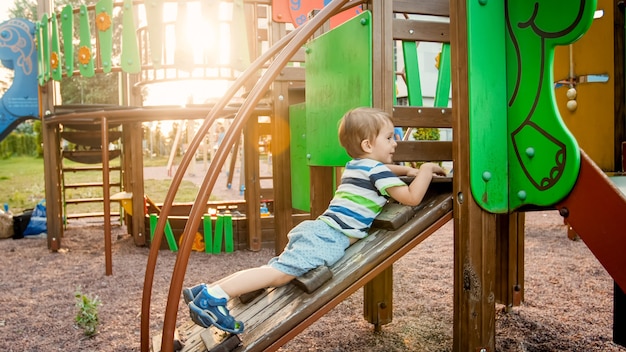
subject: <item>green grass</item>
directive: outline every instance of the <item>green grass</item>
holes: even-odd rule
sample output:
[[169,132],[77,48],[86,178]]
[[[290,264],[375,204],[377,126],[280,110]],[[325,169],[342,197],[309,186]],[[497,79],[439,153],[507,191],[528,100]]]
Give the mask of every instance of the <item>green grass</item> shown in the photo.
[[[45,198],[45,179],[43,163],[43,159],[30,157],[13,157],[8,159],[0,160],[0,205],[7,203],[12,214],[18,214],[27,209],[33,208],[37,203]],[[158,203],[162,202],[169,188],[171,180],[145,180],[144,191],[151,199]],[[99,171],[67,172],[64,179],[67,184],[74,184],[94,182],[102,182],[102,173]],[[175,197],[175,202],[191,202],[196,198],[198,187],[190,181],[183,181]],[[95,198],[102,197],[102,187],[90,187],[88,188],[68,189],[66,193],[66,199],[87,198]],[[85,203],[76,205],[68,205],[67,214],[79,213],[102,212],[102,203]],[[110,183],[117,183],[120,179],[120,171],[110,171]],[[86,166],[65,160],[63,166],[68,167]],[[152,160],[150,165],[166,165],[167,160]],[[117,193],[120,188],[111,186],[111,194]],[[119,161],[110,163],[110,167],[119,165]],[[116,206],[112,204],[111,210],[114,211]]]
[[20,213],[25,209],[32,208],[41,200],[45,198],[44,174],[43,159],[30,157],[15,157],[7,159],[0,160],[0,203],[9,205],[9,209],[15,214]]

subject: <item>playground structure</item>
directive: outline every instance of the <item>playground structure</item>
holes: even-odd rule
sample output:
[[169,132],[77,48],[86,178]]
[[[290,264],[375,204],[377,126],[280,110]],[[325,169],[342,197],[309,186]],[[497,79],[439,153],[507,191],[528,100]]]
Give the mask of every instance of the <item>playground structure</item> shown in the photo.
[[[258,181],[258,124],[253,117],[272,116],[273,182],[282,186],[273,190],[275,245],[278,252],[285,245],[285,235],[296,220],[293,204],[303,201],[292,186],[292,170],[304,167],[310,180],[309,217],[324,210],[333,192],[334,169],[343,164],[329,128],[348,107],[367,104],[393,113],[394,121],[401,127],[453,127],[454,142],[431,142],[415,141],[399,143],[395,157],[399,161],[454,161],[453,197],[455,236],[454,350],[493,350],[495,301],[511,307],[523,300],[523,211],[556,206],[616,281],[616,306],[623,306],[624,260],[620,252],[625,242],[621,216],[626,206],[623,196],[587,155],[579,151],[576,143],[552,105],[551,52],[558,45],[570,45],[590,27],[596,2],[573,3],[560,23],[566,30],[549,35],[540,30],[542,17],[524,2],[508,2],[506,6],[485,3],[388,1],[354,2],[334,0],[306,22],[297,20],[295,29],[287,34],[286,27],[275,19],[288,2],[238,1],[256,24],[263,17],[272,30],[264,37],[256,27],[247,38],[270,38],[267,51],[262,52],[236,77],[223,99],[211,106],[176,108],[142,108],[134,87],[146,70],[142,60],[122,60],[124,107],[70,107],[56,106],[53,82],[41,77],[39,116],[43,118],[49,237],[49,248],[59,250],[62,234],[60,140],[63,125],[98,125],[101,145],[108,145],[109,125],[121,124],[123,188],[132,194],[132,213],[126,221],[138,245],[146,244],[140,122],[164,118],[205,118],[174,176],[172,187],[161,207],[146,272],[142,316],[142,350],[149,351],[148,326],[153,271],[168,214],[172,212],[174,196],[189,163],[211,124],[219,117],[232,117],[232,124],[211,163],[197,199],[189,211],[169,293],[162,338],[162,350],[171,350],[182,281],[191,245],[218,173],[245,126],[246,216],[249,248],[258,249],[261,244],[261,222],[257,202],[260,192]],[[410,107],[396,106],[393,93],[396,74],[393,50],[395,41],[405,42],[405,55],[413,43],[425,41],[449,43],[451,56],[441,55],[440,67],[451,67],[452,107],[422,107],[409,99]],[[391,279],[391,261],[366,284],[368,320],[378,327],[390,321],[392,309],[391,294],[384,283]],[[617,171],[623,132],[623,100],[615,98],[614,135],[620,147],[612,146],[614,158],[602,167],[606,171]],[[364,17],[336,30],[320,29],[332,15],[359,5]],[[623,97],[623,53],[614,53],[613,88],[615,97]],[[305,151],[312,153],[294,161],[283,150],[293,149],[296,132],[306,131]],[[578,87],[578,115],[588,108],[582,80],[576,80],[569,70],[569,83]],[[624,315],[618,316],[616,308],[615,341],[624,336]],[[103,175],[108,175],[109,150],[100,148]],[[355,29],[341,35],[342,30],[361,26],[370,30],[371,36],[360,37]],[[239,105],[230,101],[242,87],[247,95]],[[290,61],[306,62],[306,83],[303,67],[285,67]],[[92,61],[79,65],[81,74],[90,75]],[[297,114],[307,119],[301,130],[295,130]],[[108,177],[103,179],[104,199],[110,199]],[[597,188],[605,196],[601,205],[593,201]],[[259,104],[271,85],[270,104]],[[41,13],[52,14],[50,4],[41,2]],[[415,19],[410,15],[428,15],[450,21],[435,21],[430,17]],[[105,69],[103,60],[97,60],[93,72]],[[417,235],[423,231],[409,226],[403,230]],[[335,85],[330,95],[324,83],[329,80]],[[605,5],[605,16],[613,15],[612,5]],[[104,216],[110,215],[110,204],[104,201]],[[134,17],[124,13],[124,28],[128,23]],[[311,147],[310,143],[328,146],[329,150]],[[409,66],[405,67],[409,87],[411,75]],[[346,86],[344,82],[365,82],[360,85]],[[549,143],[534,143],[543,136]],[[109,231],[105,220],[105,242]],[[350,38],[350,45],[338,45]],[[518,61],[520,66],[504,64]]]

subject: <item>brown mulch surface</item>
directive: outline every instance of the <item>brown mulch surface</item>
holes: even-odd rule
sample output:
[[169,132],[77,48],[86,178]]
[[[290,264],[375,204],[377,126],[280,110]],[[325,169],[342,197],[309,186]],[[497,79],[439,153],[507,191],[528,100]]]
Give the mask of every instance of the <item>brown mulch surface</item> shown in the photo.
[[[62,242],[62,250],[56,253],[48,251],[45,238],[7,239],[0,241],[0,351],[139,351],[141,301],[148,248],[136,247],[121,225],[113,225],[113,276],[105,276],[104,240],[101,221],[87,221],[68,227]],[[568,241],[563,221],[556,212],[527,213],[525,249],[525,302],[508,313],[501,306],[497,306],[496,347],[498,351],[626,351],[612,342],[613,281],[582,241]],[[394,320],[377,333],[362,317],[362,292],[358,291],[281,349],[285,351],[450,351],[452,346],[453,300],[453,233],[451,221],[394,265]],[[192,252],[184,281],[186,285],[215,280],[237,270],[264,264],[274,254],[269,249],[258,252],[241,251],[216,256]],[[176,255],[168,250],[160,252],[152,297],[151,336],[161,333],[166,300]],[[78,288],[85,294],[97,297],[103,302],[99,309],[100,325],[96,336],[87,339],[73,321],[77,312],[74,294]],[[179,324],[188,320],[187,309],[181,305],[178,316]]]

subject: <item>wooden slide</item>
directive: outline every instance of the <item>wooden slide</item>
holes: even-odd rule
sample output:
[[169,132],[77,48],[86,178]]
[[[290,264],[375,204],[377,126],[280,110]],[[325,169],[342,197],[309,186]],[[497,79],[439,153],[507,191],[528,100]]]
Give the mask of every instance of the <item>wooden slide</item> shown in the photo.
[[[227,334],[213,327],[205,329],[190,321],[178,327],[177,336],[182,351],[255,351],[276,350],[396,261],[439,228],[452,219],[452,186],[451,179],[441,179],[431,185],[424,201],[417,207],[400,206],[396,204],[390,204],[378,218],[369,236],[351,246],[342,260],[331,267],[333,277],[316,290],[309,294],[293,283],[278,288],[268,289],[249,303],[245,304],[236,299],[229,302],[229,308],[233,317],[245,323],[245,332],[240,335]],[[153,351],[160,351],[161,335],[153,337]]]
[[626,176],[616,176],[612,181],[581,149],[581,167],[576,183],[568,196],[556,205],[560,213],[581,238],[623,291],[626,291],[626,198],[623,193],[626,189],[621,190],[616,185],[616,181]]

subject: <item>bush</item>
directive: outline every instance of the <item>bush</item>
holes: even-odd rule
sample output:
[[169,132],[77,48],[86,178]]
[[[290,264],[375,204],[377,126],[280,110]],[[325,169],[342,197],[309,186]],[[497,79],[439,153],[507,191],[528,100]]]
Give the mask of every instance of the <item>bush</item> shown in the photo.
[[38,156],[41,149],[39,141],[39,134],[35,133],[32,124],[36,128],[38,123],[40,125],[41,121],[32,122],[34,121],[26,121],[20,125],[3,140],[0,143],[0,158],[6,159],[12,156]]
[[82,294],[80,288],[75,292],[76,306],[78,310],[75,320],[78,326],[83,329],[86,336],[91,337],[97,333],[97,328],[99,324],[98,312],[98,308],[101,304],[101,301],[96,297],[90,297]]

